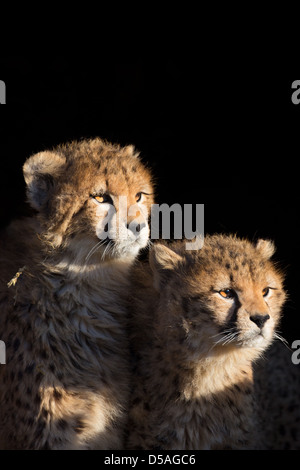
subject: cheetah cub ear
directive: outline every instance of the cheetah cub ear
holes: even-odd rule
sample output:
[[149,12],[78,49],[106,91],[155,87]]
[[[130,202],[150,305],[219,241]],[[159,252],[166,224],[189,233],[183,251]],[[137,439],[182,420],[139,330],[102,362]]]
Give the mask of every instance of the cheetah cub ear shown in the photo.
[[52,190],[53,190],[55,177],[60,174],[65,164],[65,157],[61,156],[60,154],[48,151],[41,152],[30,157],[24,164],[23,169],[24,178],[27,185],[27,194],[28,200],[34,209],[41,210],[48,200]]
[[161,244],[155,244],[150,252],[149,263],[150,261],[150,266],[154,275],[154,288],[159,291],[167,280],[171,272],[178,267],[179,263],[183,261],[183,258],[174,251],[166,246]]
[[272,257],[276,250],[276,248],[273,242],[270,240],[259,239],[260,240],[257,241],[256,248],[261,254],[264,258],[268,259]]
[[123,155],[126,157],[130,157],[139,158],[139,152],[135,149],[134,145],[131,144],[124,147],[123,151]]

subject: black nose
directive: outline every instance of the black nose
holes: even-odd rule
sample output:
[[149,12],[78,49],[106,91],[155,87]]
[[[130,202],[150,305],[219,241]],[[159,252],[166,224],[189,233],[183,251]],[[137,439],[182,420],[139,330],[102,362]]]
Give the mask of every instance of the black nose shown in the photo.
[[142,227],[141,226],[140,224],[137,224],[130,227],[130,224],[126,224],[126,228],[128,229],[130,228],[133,232],[133,233],[137,232],[136,233],[140,232]]
[[268,314],[263,315],[261,314],[257,314],[250,316],[250,320],[254,322],[259,328],[262,328],[265,323],[270,317],[270,315]]

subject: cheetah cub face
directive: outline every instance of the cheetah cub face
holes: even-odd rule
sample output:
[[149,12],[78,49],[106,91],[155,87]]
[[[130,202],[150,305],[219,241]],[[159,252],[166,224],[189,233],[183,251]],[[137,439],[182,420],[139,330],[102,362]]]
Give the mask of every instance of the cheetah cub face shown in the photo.
[[[212,353],[232,348],[252,348],[262,351],[269,345],[275,336],[280,317],[280,311],[285,298],[283,287],[283,276],[275,267],[270,259],[274,252],[274,247],[271,241],[261,240],[255,245],[247,241],[229,236],[206,236],[202,250],[192,252],[184,252],[183,245],[179,243],[172,245],[173,250],[163,245],[156,245],[150,261],[154,272],[155,287],[160,290],[161,309],[166,301],[169,306],[164,308],[170,312],[161,317],[165,328],[170,328],[170,321],[174,322],[174,313],[176,310],[181,326],[181,332],[190,348],[201,352]],[[168,307],[173,303],[172,309]]]
[[132,146],[122,147],[104,142],[100,138],[59,146],[55,150],[42,152],[32,156],[24,163],[24,174],[27,185],[27,195],[32,206],[38,211],[41,225],[41,237],[47,242],[49,248],[57,248],[66,250],[78,261],[78,265],[85,263],[95,263],[106,260],[134,258],[140,249],[147,245],[149,235],[148,216],[151,204],[153,191],[150,173],[139,159],[138,154]]

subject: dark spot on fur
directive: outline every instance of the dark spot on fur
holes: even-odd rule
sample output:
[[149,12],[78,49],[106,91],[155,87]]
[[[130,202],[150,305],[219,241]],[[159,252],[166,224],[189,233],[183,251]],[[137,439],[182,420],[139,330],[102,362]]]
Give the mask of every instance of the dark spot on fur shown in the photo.
[[13,344],[14,353],[15,351],[16,353],[20,345],[20,340],[17,338],[16,338]]
[[27,374],[31,374],[33,371],[35,367],[35,363],[33,362],[29,364],[28,364],[25,369],[25,373]]
[[41,398],[39,394],[37,394],[34,399],[34,403],[38,405],[40,404],[41,400]]
[[227,400],[228,405],[232,408],[236,406],[235,405],[231,398],[228,397]]
[[173,380],[173,384],[174,388],[177,388],[179,385],[179,377],[180,376],[176,375]]
[[[39,419],[38,424],[37,422],[37,427],[34,435],[34,439],[37,440],[41,438],[41,434],[42,435],[45,428],[45,425],[44,420]],[[34,442],[34,446],[36,445]]]
[[54,444],[59,446],[63,443],[63,439],[59,437],[55,437],[53,441]]
[[41,450],[51,450],[51,448],[47,440],[45,443],[41,448]]
[[133,400],[132,405],[135,406],[139,404],[143,401],[142,400],[140,397],[137,397]]
[[75,424],[74,428],[75,432],[79,434],[83,432],[85,428],[85,424],[83,422],[81,418],[76,418]]
[[31,417],[29,417],[26,421],[27,425],[30,427],[32,427],[34,423],[34,419]]
[[[201,301],[201,295],[193,295],[192,297],[191,295],[191,300],[197,302],[197,301]],[[212,288],[213,290],[213,285]]]
[[70,356],[70,361],[74,367],[75,368],[78,370],[83,370],[82,365],[77,361]]
[[63,430],[66,430],[67,426],[68,428],[68,423],[67,421],[63,419],[59,419],[58,421],[57,419],[57,427]]
[[64,376],[63,372],[59,371],[61,372],[57,372],[57,376],[58,380],[63,381],[61,380],[65,377]]
[[181,301],[183,311],[186,312],[189,310],[190,306],[190,299],[187,297],[182,297],[182,303]]
[[19,407],[19,409],[22,405],[22,403],[20,399],[16,399],[16,403],[15,401],[17,407]]
[[146,411],[150,411],[150,406],[148,402],[147,402],[145,403],[144,404],[144,408]]
[[35,379],[36,383],[38,383],[42,380],[43,376],[43,373],[42,372],[38,372],[36,376],[35,375]]
[[40,353],[41,357],[44,359],[48,359],[48,353],[44,350],[43,349]]
[[60,401],[62,397],[62,393],[58,390],[55,387],[54,389],[53,396],[55,400],[59,401],[59,399]]

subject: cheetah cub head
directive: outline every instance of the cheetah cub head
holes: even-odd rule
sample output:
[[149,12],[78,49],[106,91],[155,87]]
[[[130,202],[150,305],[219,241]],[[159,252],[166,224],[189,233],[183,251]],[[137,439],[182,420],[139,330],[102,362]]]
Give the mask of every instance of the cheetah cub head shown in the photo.
[[160,292],[159,307],[159,319],[165,332],[177,339],[180,343],[184,342],[192,351],[212,354],[234,348],[251,348],[261,352],[270,344],[275,336],[279,322],[281,308],[285,299],[285,293],[283,289],[283,276],[270,259],[274,252],[274,246],[272,242],[260,239],[257,244],[231,236],[214,235],[205,237],[204,245],[202,250],[185,252],[183,242],[174,243],[170,247],[160,244],[156,244],[150,255],[150,263],[154,276],[154,286]]
[[148,216],[152,199],[153,190],[150,172],[141,162],[138,154],[132,146],[122,147],[105,142],[98,138],[59,146],[54,151],[45,151],[32,156],[25,163],[23,168],[25,180],[27,184],[27,196],[32,207],[37,210],[40,223],[40,236],[49,250],[65,250],[78,260],[87,263],[116,259],[132,259],[138,254],[139,250],[147,245],[149,236]]

